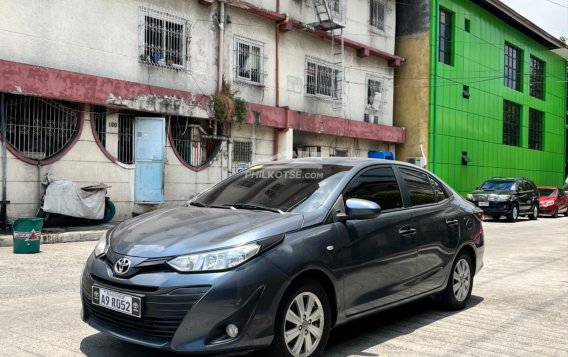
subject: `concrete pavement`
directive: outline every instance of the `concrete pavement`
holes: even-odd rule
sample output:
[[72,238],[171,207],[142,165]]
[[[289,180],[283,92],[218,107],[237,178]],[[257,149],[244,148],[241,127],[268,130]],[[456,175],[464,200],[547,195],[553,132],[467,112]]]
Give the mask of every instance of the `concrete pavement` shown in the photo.
[[[325,356],[491,356],[568,356],[568,222],[568,217],[555,219],[541,218],[536,221],[522,220],[514,224],[490,221],[485,222],[486,240],[485,267],[476,278],[470,305],[465,311],[449,312],[439,308],[433,300],[424,300],[348,324],[333,330]],[[97,242],[81,242],[66,244],[42,245],[42,253],[33,255],[14,255],[9,247],[0,248],[0,356],[174,356],[120,341],[95,331],[80,320],[79,282],[80,270]],[[254,357],[264,355],[256,352]]]

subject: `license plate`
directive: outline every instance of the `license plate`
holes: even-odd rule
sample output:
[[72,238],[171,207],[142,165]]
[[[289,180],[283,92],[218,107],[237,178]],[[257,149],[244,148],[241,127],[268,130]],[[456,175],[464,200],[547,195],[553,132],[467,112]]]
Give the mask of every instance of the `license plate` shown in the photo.
[[478,202],[478,206],[481,207],[485,207],[489,206],[489,202]]
[[142,298],[94,286],[92,288],[92,301],[94,305],[96,305],[132,316],[141,317],[141,299]]

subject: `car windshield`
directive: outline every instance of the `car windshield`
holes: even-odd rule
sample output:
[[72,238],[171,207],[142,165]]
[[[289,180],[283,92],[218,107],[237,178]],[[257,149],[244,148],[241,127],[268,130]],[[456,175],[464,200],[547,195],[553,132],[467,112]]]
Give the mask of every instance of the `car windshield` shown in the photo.
[[540,188],[539,191],[539,196],[544,197],[555,197],[556,195],[557,190],[555,189],[544,188]]
[[489,190],[512,190],[514,189],[515,181],[508,181],[494,180],[496,181],[489,180],[484,183],[480,188],[480,189]]
[[340,181],[351,168],[350,166],[318,164],[296,164],[292,165],[280,164],[273,164],[269,165],[257,165],[222,182],[200,195],[190,203],[191,205],[221,207],[234,207],[238,209],[259,209],[288,212],[310,212],[320,207]]

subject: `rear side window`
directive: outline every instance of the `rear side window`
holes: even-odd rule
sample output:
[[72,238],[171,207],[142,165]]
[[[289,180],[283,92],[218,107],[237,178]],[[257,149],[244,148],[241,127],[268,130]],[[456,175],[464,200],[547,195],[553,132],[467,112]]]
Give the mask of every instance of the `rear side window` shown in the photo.
[[392,168],[388,167],[381,167],[368,170],[363,173],[353,182],[349,186],[344,194],[344,200],[352,198],[364,199],[375,202],[380,206],[382,210],[388,210],[403,207],[403,203],[400,189]]
[[447,195],[444,189],[440,183],[430,176],[428,176],[429,179],[435,194],[437,202],[442,201],[447,198]]
[[426,174],[413,170],[401,168],[400,170],[407,187],[410,197],[412,206],[426,205],[436,203],[442,200],[444,196],[439,196],[439,193],[435,192],[431,184],[430,179]]

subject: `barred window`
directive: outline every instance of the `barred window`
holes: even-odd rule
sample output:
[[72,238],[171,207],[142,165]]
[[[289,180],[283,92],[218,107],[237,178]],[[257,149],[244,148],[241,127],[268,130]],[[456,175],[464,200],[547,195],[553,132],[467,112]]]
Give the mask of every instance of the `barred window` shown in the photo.
[[19,95],[5,94],[5,115],[7,126],[6,138],[11,147],[28,160],[41,161],[54,157],[59,153],[76,138],[80,125],[80,111],[77,103]]
[[337,157],[348,157],[348,150],[335,149],[335,151],[333,155],[330,156]]
[[507,43],[506,42],[504,53],[504,84],[508,87],[516,90],[521,92],[521,64],[522,54],[521,50]]
[[386,30],[385,29],[385,5],[383,0],[370,0],[370,25],[382,31]]
[[104,150],[119,162],[126,164],[134,164],[134,140],[133,136],[135,119],[137,113],[124,111],[117,112],[107,111],[107,108],[103,106],[96,106],[94,110],[94,125],[95,133]]
[[337,89],[339,85],[338,81],[339,71],[330,63],[316,59],[311,57],[307,57],[306,64],[306,93],[310,95],[314,95],[328,97],[337,97]]
[[439,39],[438,37],[439,45],[439,61],[445,64],[452,65],[452,37],[453,15],[452,13],[444,9],[440,9],[439,14]]
[[529,111],[529,149],[538,150],[543,150],[543,112],[530,108]]
[[[176,116],[172,116],[170,120],[169,134],[172,147],[179,160],[185,165],[191,168],[197,168],[210,162],[217,154],[221,146],[222,140],[216,135],[222,135],[223,131],[223,124],[211,122],[210,120]],[[214,125],[218,125],[216,131]]]
[[366,107],[364,117],[364,122],[374,123],[378,123],[379,119],[379,114],[383,112],[384,106],[384,95],[383,82],[376,78],[367,78],[367,92]]
[[262,84],[264,75],[263,70],[263,44],[252,40],[240,37],[235,37],[235,55],[234,53],[235,61],[235,78],[247,82],[252,82],[252,84]]
[[520,146],[520,132],[521,110],[521,105],[505,100],[504,102],[503,119],[503,144],[507,145],[516,146]]
[[233,144],[233,161],[238,162],[246,162],[248,163],[252,162],[252,143],[250,142],[245,142],[235,141]]
[[537,58],[531,55],[530,60],[530,81],[529,85],[530,91],[530,95],[536,98],[543,99],[544,97],[544,92],[545,70],[545,63]]
[[321,157],[321,146],[307,146],[301,145],[303,146],[297,146],[296,149],[297,156],[298,158],[311,157]]
[[163,66],[178,69],[184,69],[186,66],[186,45],[187,41],[186,30],[187,21],[185,19],[162,12],[142,7],[140,9],[140,61],[144,63]]

